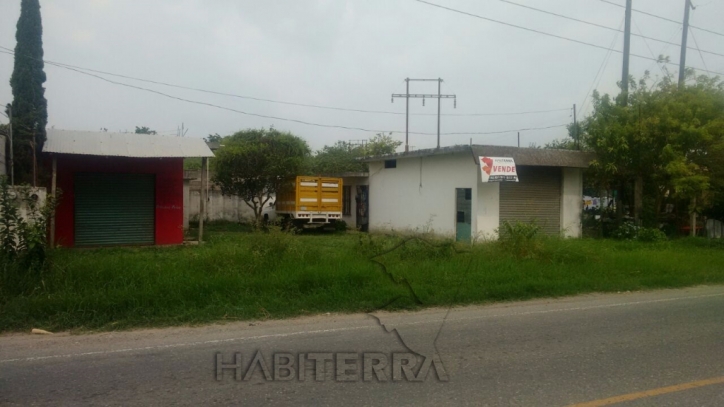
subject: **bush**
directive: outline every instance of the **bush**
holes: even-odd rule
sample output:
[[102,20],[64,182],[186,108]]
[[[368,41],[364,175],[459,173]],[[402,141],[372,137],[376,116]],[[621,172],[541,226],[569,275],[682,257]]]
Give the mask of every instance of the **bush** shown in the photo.
[[[13,295],[35,290],[40,283],[41,275],[46,266],[47,246],[47,232],[48,224],[56,200],[50,195],[43,205],[39,204],[37,197],[29,186],[19,186],[11,189],[4,177],[0,181],[0,292]],[[21,215],[20,206],[22,205],[26,208],[24,217]]]
[[254,259],[262,263],[272,263],[280,261],[291,251],[295,249],[297,242],[294,238],[293,232],[287,231],[278,226],[267,226],[267,231],[258,230],[254,232],[255,236],[249,248]]
[[336,220],[334,224],[335,230],[341,232],[347,231],[348,227],[347,223],[343,220]]
[[505,220],[498,230],[499,236],[499,241],[503,249],[511,253],[518,258],[528,258],[535,257],[540,251],[542,246],[539,237],[541,228],[535,222],[525,223],[517,221],[513,223]]
[[638,235],[638,231],[639,227],[635,226],[633,223],[627,222],[622,224],[614,230],[611,235],[614,239],[625,240],[635,240]]
[[645,242],[659,242],[667,240],[666,234],[662,231],[658,229],[654,228],[641,228],[638,232],[637,240]]
[[639,227],[629,222],[625,222],[613,232],[612,237],[621,240],[636,240],[644,242],[658,242],[665,241],[667,238],[664,232],[656,228],[651,228]]

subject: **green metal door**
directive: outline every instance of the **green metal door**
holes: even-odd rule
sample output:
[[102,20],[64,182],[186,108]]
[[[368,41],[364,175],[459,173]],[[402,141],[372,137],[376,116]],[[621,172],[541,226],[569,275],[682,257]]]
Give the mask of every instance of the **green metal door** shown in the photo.
[[136,244],[155,244],[155,175],[149,174],[77,173],[74,178],[75,212],[75,246],[84,246]]
[[456,241],[470,241],[472,236],[472,229],[471,225],[472,217],[472,188],[456,188]]

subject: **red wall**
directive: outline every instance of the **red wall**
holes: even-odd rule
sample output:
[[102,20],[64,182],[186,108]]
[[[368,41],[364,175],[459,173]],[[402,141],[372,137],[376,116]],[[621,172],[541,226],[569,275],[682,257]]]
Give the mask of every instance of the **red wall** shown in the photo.
[[183,158],[143,158],[109,157],[78,155],[57,155],[57,186],[62,192],[61,200],[56,210],[56,244],[66,247],[74,246],[74,173],[79,172],[134,173],[155,174],[156,178],[155,187],[155,245],[179,244],[183,243]]

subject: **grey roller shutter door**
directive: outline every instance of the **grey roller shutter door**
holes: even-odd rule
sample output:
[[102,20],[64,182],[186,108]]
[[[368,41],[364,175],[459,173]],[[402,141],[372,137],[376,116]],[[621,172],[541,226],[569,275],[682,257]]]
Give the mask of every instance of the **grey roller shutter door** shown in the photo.
[[136,244],[155,244],[155,175],[149,174],[78,173],[74,178],[75,212],[75,246],[84,246]]
[[559,234],[561,229],[560,224],[562,176],[561,169],[557,167],[517,167],[520,182],[501,182],[500,189],[500,225],[505,221],[514,222],[529,222],[533,220],[541,227],[544,233],[554,235]]

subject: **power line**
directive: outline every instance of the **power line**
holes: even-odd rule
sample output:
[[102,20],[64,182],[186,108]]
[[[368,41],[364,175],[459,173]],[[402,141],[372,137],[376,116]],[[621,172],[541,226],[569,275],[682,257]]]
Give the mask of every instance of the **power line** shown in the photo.
[[[653,52],[645,38],[644,40],[643,40],[649,52],[653,58],[657,58],[656,56]],[[642,31],[639,27],[635,20],[631,20],[636,28],[639,32],[640,33],[642,33]],[[668,74],[665,71],[664,67],[660,66],[661,65],[656,64],[660,69],[663,75],[664,75]],[[705,68],[707,68],[706,66],[705,64]]]
[[[522,4],[517,3],[507,0],[498,0],[500,1],[509,4],[528,9],[538,12],[581,23],[600,28],[612,31],[624,32],[622,30],[596,23],[576,18],[556,13]],[[680,44],[675,43],[651,37],[643,35],[643,34],[639,29],[639,34],[632,33],[631,35],[637,37],[642,38],[644,41],[649,40],[672,45],[680,46]],[[724,54],[705,50],[700,50],[702,52],[724,57]],[[693,50],[693,47],[686,47]]]
[[512,133],[521,131],[540,130],[549,129],[554,128],[565,127],[569,124],[558,124],[560,125],[555,125],[540,127],[525,128],[512,130],[506,130],[486,132],[462,132],[440,133],[443,135],[488,135],[493,134]]
[[[632,11],[652,17],[665,21],[671,22],[677,24],[681,25],[684,23],[669,18],[660,16],[655,14],[636,9],[632,9]],[[724,33],[718,32],[704,28],[691,25],[690,24],[690,28],[694,28],[703,31],[720,36],[724,36]],[[619,7],[624,8],[625,6],[616,3],[611,1],[605,0],[599,0],[602,2],[613,5]]]
[[[608,51],[607,47],[579,40],[526,27],[490,18],[437,4],[423,0],[414,0],[414,1],[434,7],[480,19],[511,27],[531,32],[564,40]],[[724,76],[724,73],[698,68],[690,67],[693,69],[713,74]],[[630,55],[641,59],[652,60],[657,61],[655,59],[641,55],[630,53]],[[614,52],[623,53],[621,50],[613,50]],[[676,65],[668,61],[667,64]]]
[[[264,102],[295,106],[341,111],[375,114],[400,115],[406,115],[402,112],[358,109],[300,103],[261,98],[215,91],[163,82],[135,77],[104,71],[97,70],[53,61],[44,60],[43,62],[80,70],[153,84],[170,87],[217,95]],[[542,110],[518,112],[496,113],[459,113],[443,114],[443,116],[479,117],[480,116],[502,116],[547,113],[568,110],[568,108],[562,108],[560,109]],[[411,115],[420,116],[436,116],[436,113],[411,113]],[[8,51],[13,54],[15,53],[11,48],[0,46],[0,48]]]
[[[621,31],[617,30],[606,55],[602,61],[596,74],[582,103],[581,104],[578,112],[579,114],[584,111],[589,99],[589,96],[594,89],[600,83],[600,79],[603,77],[603,73],[608,64],[609,59],[611,55],[616,42]],[[624,23],[623,17],[619,26],[620,28]]]
[[[296,123],[311,126],[349,130],[379,133],[404,133],[401,131],[379,130],[356,127],[316,123],[299,120],[247,112],[227,107],[205,102],[182,98],[151,89],[138,86],[115,81],[104,77],[60,64],[45,61],[49,65],[54,66],[99,79],[115,85],[127,87],[152,93],[172,99],[194,104],[202,105],[245,115],[276,120]],[[548,129],[550,128],[566,126],[566,124],[555,126],[551,126],[535,128],[504,130],[488,132],[465,132],[441,133],[441,135],[476,135],[497,134],[511,132]],[[410,134],[423,135],[435,135],[438,133],[414,132],[410,132]],[[0,51],[0,53],[8,53],[6,52]]]
[[707,65],[704,59],[702,52],[699,48],[698,43],[694,34],[694,30],[690,30],[690,32],[692,35],[693,40],[697,50],[699,51],[699,54],[703,64],[704,64],[705,68],[707,68]]

